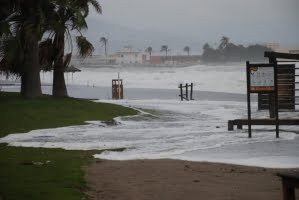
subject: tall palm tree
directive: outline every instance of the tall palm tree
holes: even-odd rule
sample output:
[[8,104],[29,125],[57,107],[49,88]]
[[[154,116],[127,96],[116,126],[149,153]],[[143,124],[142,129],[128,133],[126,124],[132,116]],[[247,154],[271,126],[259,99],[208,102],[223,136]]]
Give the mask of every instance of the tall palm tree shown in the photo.
[[107,52],[108,38],[104,37],[101,37],[100,40],[100,44],[101,42],[103,47],[104,45],[105,53],[106,58],[107,56]]
[[147,46],[146,52],[149,53],[149,58],[151,64],[151,60],[152,50],[153,50],[151,46],[149,46],[148,48]]
[[[6,27],[6,33],[1,35],[1,45],[0,49],[2,57],[1,64],[3,67],[3,63],[8,71],[18,74],[21,78],[21,94],[26,97],[33,98],[41,95],[40,68],[38,61],[38,43],[41,39],[43,34],[43,28],[46,17],[47,10],[49,9],[49,1],[45,0],[13,0],[6,4],[10,8],[9,15],[3,20],[3,14],[1,17],[3,24],[9,25],[8,32]],[[3,30],[1,30],[2,34]]]
[[[92,5],[98,13],[101,13],[101,7],[97,1],[98,0],[51,0],[55,8],[51,13],[51,17],[48,22],[48,27],[49,35],[52,40],[52,44],[48,46],[52,49],[52,62],[54,70],[53,81],[53,88],[52,92],[54,97],[64,97],[68,96],[64,77],[64,73],[67,65],[70,61],[72,53],[72,46],[73,48],[71,31],[76,31],[80,34],[76,38],[76,42],[78,47],[80,56],[85,57],[92,54],[94,48],[91,43],[87,41],[85,37],[81,34],[81,30],[87,29],[87,24],[85,19],[88,15],[89,11],[89,5]],[[64,53],[65,45],[65,39],[67,40],[71,48],[71,53],[65,56]]]
[[162,45],[161,48],[161,52],[165,52],[165,58],[167,61],[167,57],[168,55],[169,49],[167,45]]
[[187,55],[190,56],[190,48],[191,47],[188,46],[184,47],[184,52],[187,52]]

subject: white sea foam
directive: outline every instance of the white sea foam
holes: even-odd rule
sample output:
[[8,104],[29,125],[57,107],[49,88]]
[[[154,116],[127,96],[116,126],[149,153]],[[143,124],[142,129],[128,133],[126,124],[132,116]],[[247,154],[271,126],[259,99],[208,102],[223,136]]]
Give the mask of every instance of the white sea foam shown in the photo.
[[[246,110],[245,104],[238,102],[222,102],[204,101],[182,102],[175,100],[124,100],[120,101],[106,101],[120,104],[126,106],[145,109],[145,112],[137,116],[120,118],[115,118],[119,124],[115,126],[111,126],[95,122],[82,126],[76,126],[53,129],[37,130],[22,134],[13,134],[1,139],[0,142],[4,142],[14,146],[39,147],[73,149],[103,149],[126,148],[125,152],[117,152],[107,151],[94,157],[100,158],[118,160],[144,159],[165,158],[175,158],[188,160],[203,160],[202,155],[196,156],[192,154],[188,156],[188,152],[221,148],[229,146],[281,141],[292,140],[296,139],[296,134],[290,130],[282,131],[280,139],[276,139],[273,127],[255,130],[252,139],[247,139],[247,130],[236,130],[232,132],[227,132],[227,120],[243,116]],[[268,152],[270,157],[274,152]],[[218,161],[222,161],[219,157]]]
[[[112,68],[82,68],[82,72],[73,74],[73,79],[70,74],[67,79],[69,84],[73,84],[95,86],[102,86],[111,87],[111,80],[117,78],[117,72],[120,72],[121,77],[124,81],[125,88],[141,88],[164,89],[176,89],[180,83],[189,83],[193,82],[195,90],[221,92],[242,93],[246,93],[246,85],[245,65],[231,66],[215,66],[197,65],[195,66],[181,68],[169,67],[134,67]],[[46,73],[41,76],[42,81],[46,83],[52,83],[52,76],[50,73]]]
[[[299,167],[299,139],[295,133],[298,133],[298,127],[281,127],[281,138],[276,140],[274,127],[253,127],[253,138],[248,140],[246,126],[244,130],[227,131],[227,120],[246,117],[247,110],[246,102],[206,101],[197,101],[183,102],[176,100],[169,100],[154,99],[150,100],[136,100],[104,101],[145,110],[140,115],[131,117],[117,118],[118,126],[110,126],[100,122],[91,122],[87,125],[75,126],[53,129],[37,130],[22,134],[12,134],[0,140],[0,142],[15,146],[78,149],[86,150],[91,149],[102,149],[127,148],[122,152],[107,151],[94,157],[118,160],[166,158],[170,158],[197,161],[205,161],[222,162],[270,167]],[[75,73],[73,81],[69,79],[69,83],[85,85],[107,86],[111,88],[111,79],[116,78],[119,70],[125,84],[125,88],[177,89],[178,84],[182,82],[195,83],[195,89],[220,92],[245,93],[245,66],[207,66],[199,65],[185,68],[131,68],[109,69],[105,68],[93,69],[83,68],[82,73]],[[281,113],[281,117],[299,117],[297,113]],[[268,116],[268,112],[254,112],[254,117],[263,117]],[[49,73],[41,77],[44,82],[51,82]],[[257,110],[253,105],[252,110]]]

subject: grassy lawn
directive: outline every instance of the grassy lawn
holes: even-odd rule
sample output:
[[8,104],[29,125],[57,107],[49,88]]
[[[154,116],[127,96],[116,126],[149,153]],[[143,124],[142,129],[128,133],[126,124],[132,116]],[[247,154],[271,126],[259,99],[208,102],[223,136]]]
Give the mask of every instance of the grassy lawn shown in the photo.
[[[0,144],[0,200],[41,200],[78,200],[85,199],[83,190],[87,188],[84,179],[84,172],[83,167],[90,162],[95,151],[68,151],[60,149],[50,149],[10,147],[5,144]],[[52,98],[48,96],[33,100],[22,99],[18,94],[0,92],[0,138],[10,133],[17,133],[26,132],[34,129],[49,128],[82,124],[87,120],[111,120],[117,116],[132,115],[138,113],[131,109],[115,105],[99,103],[94,103],[86,100],[70,99],[72,98],[58,99]]]
[[136,111],[128,108],[112,104],[96,103],[86,100],[70,98],[58,99],[47,96],[32,100],[24,99],[15,93],[6,93],[0,92],[0,138],[10,133],[16,133],[27,132],[31,130],[37,129],[61,127],[67,126],[84,124],[84,121],[97,120],[111,120],[115,117],[120,116],[137,114]]

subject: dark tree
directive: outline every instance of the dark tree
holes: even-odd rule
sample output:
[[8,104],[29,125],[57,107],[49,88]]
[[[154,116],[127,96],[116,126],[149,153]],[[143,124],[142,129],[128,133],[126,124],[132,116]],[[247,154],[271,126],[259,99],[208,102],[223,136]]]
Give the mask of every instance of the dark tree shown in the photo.
[[165,58],[167,61],[167,57],[168,55],[169,49],[167,45],[162,45],[161,48],[161,52],[165,52]]
[[5,70],[10,73],[14,73],[21,76],[21,94],[28,98],[32,98],[41,96],[40,70],[39,59],[38,44],[44,33],[45,20],[47,17],[47,11],[50,5],[49,1],[45,0],[13,0],[6,4],[4,0],[0,3],[7,8],[0,7],[7,11],[1,12],[1,41],[0,48],[2,60],[0,64],[2,70]]
[[100,41],[102,44],[103,47],[104,45],[105,53],[106,58],[107,56],[107,51],[108,39],[106,37],[102,37],[101,36]]
[[189,57],[190,55],[190,50],[191,50],[189,46],[185,46],[187,47],[184,47],[184,52],[186,52]]
[[221,38],[220,43],[217,49],[212,48],[207,42],[203,47],[203,53],[201,57],[201,61],[204,63],[215,63],[236,62],[243,62],[247,60],[256,61],[262,61],[266,59],[263,56],[264,52],[266,51],[270,51],[272,50],[268,48],[261,45],[251,45],[247,47],[247,48],[242,45],[237,45],[231,42],[229,42],[229,38],[225,36]]
[[[81,30],[87,29],[87,24],[85,19],[88,15],[89,11],[89,5],[92,5],[98,13],[101,13],[101,8],[97,0],[59,0],[53,1],[55,0],[51,1],[54,6],[50,13],[51,16],[48,21],[48,30],[53,39],[52,44],[48,46],[52,49],[53,55],[52,60],[50,64],[53,64],[54,71],[53,82],[53,96],[58,97],[64,97],[68,96],[64,77],[64,73],[66,69],[67,65],[70,61],[72,53],[72,38],[71,31],[77,31],[80,35],[76,37],[76,41],[79,51],[79,56],[85,57],[92,54],[94,48],[91,43],[87,41],[85,37],[81,34]],[[65,42],[67,38],[71,46],[71,51],[69,54],[65,55],[64,51],[65,47]]]
[[152,52],[153,50],[151,46],[149,46],[146,50],[146,51],[149,55],[149,58],[151,64],[151,58]]

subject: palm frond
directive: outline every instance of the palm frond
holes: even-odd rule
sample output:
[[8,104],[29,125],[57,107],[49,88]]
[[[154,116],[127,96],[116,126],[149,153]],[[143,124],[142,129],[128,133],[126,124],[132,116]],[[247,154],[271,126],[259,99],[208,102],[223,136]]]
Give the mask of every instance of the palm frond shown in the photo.
[[72,53],[69,53],[64,56],[64,61],[63,62],[64,68],[68,67],[71,61],[72,55]]
[[0,55],[1,59],[0,66],[0,71],[3,71],[18,74],[22,73],[23,69],[23,65],[22,65],[24,57],[24,52],[19,42],[18,38],[9,36],[10,37],[2,37],[0,41]]
[[93,6],[97,13],[102,14],[102,8],[98,1],[96,0],[89,0],[90,4]]
[[78,50],[79,56],[80,56],[84,58],[88,56],[91,56],[93,51],[94,51],[94,47],[93,46],[85,37],[81,36],[77,36],[76,39],[77,44],[78,48],[79,52]]
[[74,27],[72,28],[80,30],[84,30],[88,29],[88,26],[84,16],[79,10],[77,10],[74,17]]
[[53,43],[52,39],[47,39],[43,41],[39,44],[39,62],[41,66],[44,71],[48,71],[52,70],[53,66],[53,59],[54,61],[53,54]]
[[8,23],[5,21],[0,21],[0,37],[4,34],[11,34],[10,27],[9,23]]
[[168,51],[169,50],[167,45],[163,45],[162,47],[161,45],[161,52],[166,51]]
[[150,45],[146,50],[146,52],[151,53],[152,51],[152,47]]
[[101,37],[100,39],[100,43],[102,43],[102,46],[106,46],[108,42],[108,39],[105,37]]

